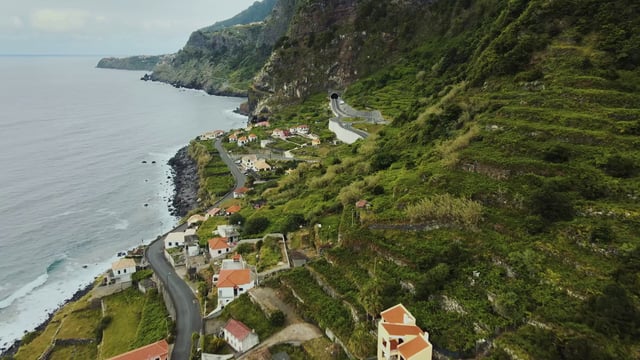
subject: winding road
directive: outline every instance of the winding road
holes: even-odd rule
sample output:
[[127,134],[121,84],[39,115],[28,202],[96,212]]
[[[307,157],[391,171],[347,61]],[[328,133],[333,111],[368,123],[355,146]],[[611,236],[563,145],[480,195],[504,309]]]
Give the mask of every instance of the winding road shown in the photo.
[[[164,240],[169,232],[183,232],[187,227],[186,223],[176,227],[150,244],[145,254],[147,260],[167,291],[176,311],[176,336],[171,359],[189,359],[191,352],[191,336],[193,332],[202,333],[202,320],[201,309],[197,298],[193,291],[180,276],[176,274],[175,270],[164,257]],[[216,139],[215,146],[222,159],[228,167],[235,180],[235,188],[215,203],[213,207],[217,206],[222,202],[233,197],[233,190],[244,186],[246,178],[222,146],[221,139]]]

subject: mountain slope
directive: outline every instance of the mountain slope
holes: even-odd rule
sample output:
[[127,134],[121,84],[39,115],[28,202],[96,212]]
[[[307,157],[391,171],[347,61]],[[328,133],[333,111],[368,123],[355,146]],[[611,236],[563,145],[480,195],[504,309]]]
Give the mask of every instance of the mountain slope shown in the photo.
[[[244,95],[251,79],[264,64],[271,52],[273,45],[285,30],[295,8],[294,0],[283,0],[276,3],[268,17],[262,22],[254,22],[227,27],[217,30],[217,25],[211,30],[205,28],[192,33],[186,45],[175,56],[171,61],[159,64],[154,70],[151,76],[152,80],[167,82],[175,86],[203,89],[211,94],[226,95]],[[266,1],[265,6],[272,3]]]
[[[378,108],[393,123],[362,142],[317,150],[321,163],[301,165],[274,188],[260,189],[257,196],[274,207],[245,215],[278,218],[299,212],[309,225],[308,241],[318,248],[333,244],[320,260],[283,278],[285,284],[301,294],[318,273],[333,286],[339,298],[325,314],[313,310],[313,304],[300,306],[318,323],[329,324],[356,355],[368,356],[366,329],[350,320],[348,303],[362,320],[397,302],[403,302],[430,333],[436,348],[446,354],[464,357],[479,355],[497,358],[573,359],[636,358],[640,355],[637,329],[640,321],[638,265],[640,261],[639,196],[640,53],[638,5],[631,1],[400,1],[392,5],[377,1],[303,1],[286,34],[255,81],[249,97],[256,110],[272,109],[271,120],[278,126],[303,122],[326,127],[325,94],[330,88],[344,89],[344,98],[358,108]],[[373,205],[369,210],[354,209],[354,203],[363,197]]]

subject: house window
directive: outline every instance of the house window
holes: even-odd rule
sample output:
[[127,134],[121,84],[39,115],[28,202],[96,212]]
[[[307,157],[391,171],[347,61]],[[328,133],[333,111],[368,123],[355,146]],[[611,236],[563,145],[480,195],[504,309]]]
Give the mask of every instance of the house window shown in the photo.
[[218,250],[218,254],[221,254],[221,250]]
[[126,275],[127,270],[125,269],[124,268],[123,273],[125,273]]
[[241,287],[241,288],[238,289],[241,291],[241,292],[245,290]]
[[117,272],[118,275],[121,273],[119,269]]

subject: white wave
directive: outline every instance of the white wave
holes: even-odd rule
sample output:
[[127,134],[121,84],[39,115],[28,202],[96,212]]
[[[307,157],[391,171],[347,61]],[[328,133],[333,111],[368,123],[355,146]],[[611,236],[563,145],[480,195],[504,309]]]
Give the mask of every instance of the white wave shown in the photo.
[[32,281],[26,284],[12,294],[5,298],[0,301],[0,309],[3,309],[11,305],[15,301],[26,296],[34,290],[45,284],[49,276],[46,272]]

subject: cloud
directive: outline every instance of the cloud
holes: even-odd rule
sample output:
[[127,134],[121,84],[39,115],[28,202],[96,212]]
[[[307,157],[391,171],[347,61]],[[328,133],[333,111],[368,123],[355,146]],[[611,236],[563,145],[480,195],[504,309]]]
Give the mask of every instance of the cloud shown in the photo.
[[40,9],[32,13],[30,18],[31,26],[36,29],[47,32],[71,32],[81,30],[85,28],[91,18],[91,16],[89,12],[83,10],[71,9]]

